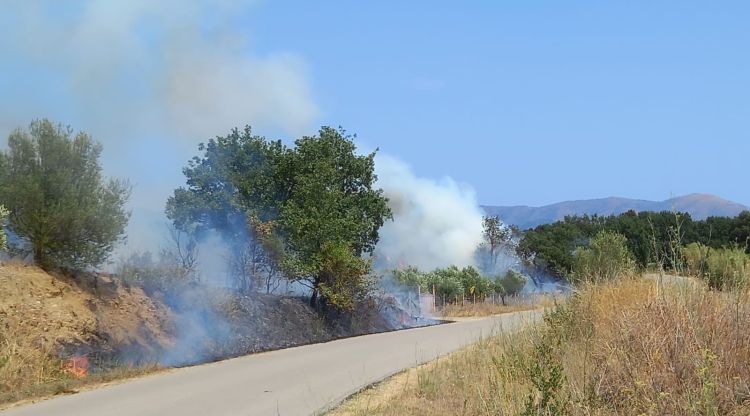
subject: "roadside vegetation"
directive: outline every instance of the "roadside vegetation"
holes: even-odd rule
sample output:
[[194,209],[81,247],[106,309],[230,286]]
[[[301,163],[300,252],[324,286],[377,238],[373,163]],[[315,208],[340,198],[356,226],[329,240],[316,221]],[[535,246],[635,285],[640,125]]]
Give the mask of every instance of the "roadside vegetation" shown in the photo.
[[734,250],[739,249],[750,255],[750,212],[742,212],[735,218],[719,217],[710,217],[704,220],[693,220],[689,214],[676,212],[637,212],[631,211],[620,215],[604,217],[596,216],[573,216],[552,224],[545,224],[524,232],[517,248],[518,255],[530,264],[543,269],[561,278],[574,279],[576,250],[581,247],[588,247],[592,238],[602,231],[618,234],[625,238],[627,249],[636,267],[642,270],[652,270],[667,269],[682,273],[686,272],[683,247],[696,243],[710,251]]
[[750,413],[750,341],[746,332],[750,319],[748,256],[742,250],[718,249],[710,262],[707,248],[687,246],[683,260],[690,265],[702,264],[706,275],[713,276],[718,283],[698,277],[673,277],[663,274],[645,280],[636,272],[624,237],[603,230],[592,239],[592,244],[575,254],[573,264],[579,287],[569,299],[546,312],[543,324],[517,333],[490,337],[468,348],[404,374],[349,399],[332,415],[613,415],[631,414],[648,415],[742,415]]
[[414,267],[410,267],[393,271],[393,275],[396,281],[407,287],[416,288],[422,293],[434,294],[436,306],[454,305],[468,303],[483,303],[490,298],[505,305],[507,297],[512,297],[518,295],[526,284],[526,279],[519,273],[509,269],[504,274],[493,277],[487,277],[474,267],[468,266],[460,269],[454,265],[447,268],[439,268],[429,272],[424,272]]
[[[249,127],[206,142],[184,170],[187,186],[177,189],[166,203],[169,245],[156,253],[141,251],[122,257],[114,266],[114,276],[100,272],[123,239],[130,215],[125,208],[131,188],[126,180],[103,177],[100,161],[102,146],[89,135],[42,118],[10,133],[7,148],[0,151],[0,356],[0,404],[41,395],[71,392],[83,385],[139,374],[162,367],[193,364],[266,350],[409,326],[417,318],[396,312],[388,299],[374,299],[375,280],[368,257],[378,240],[378,229],[392,216],[382,190],[375,187],[374,154],[358,155],[352,136],[341,129],[322,127],[316,135],[299,138],[290,146],[252,134]],[[198,262],[198,244],[213,234],[232,248],[223,260],[231,276],[231,288],[203,283]],[[284,296],[273,292],[284,282],[309,287],[308,303],[298,296]]]
[[[374,153],[359,155],[352,136],[341,129],[322,127],[315,135],[302,137],[290,146],[252,134],[250,127],[208,140],[183,170],[187,182],[166,200],[170,246],[157,253],[137,252],[118,261],[115,276],[99,273],[124,235],[130,215],[125,208],[131,189],[126,180],[103,177],[100,162],[102,146],[85,133],[39,119],[9,135],[7,149],[0,151],[0,247],[3,261],[0,270],[0,403],[51,393],[66,393],[86,384],[135,375],[164,366],[188,365],[269,349],[405,327],[421,322],[419,294],[434,294],[434,306],[446,316],[477,316],[552,305],[543,325],[522,333],[493,338],[417,373],[416,384],[409,384],[397,400],[379,405],[372,412],[384,414],[627,414],[741,414],[750,402],[748,307],[750,214],[696,221],[681,213],[631,213],[610,217],[573,217],[524,232],[504,225],[498,217],[484,217],[484,241],[476,251],[477,267],[444,267],[428,271],[406,266],[391,273],[401,293],[379,298],[372,256],[382,225],[393,217],[386,198],[376,184]],[[230,246],[226,261],[230,287],[209,287],[198,272],[198,243],[213,235]],[[528,281],[522,270],[553,274],[577,288],[565,304],[521,297]],[[305,299],[273,293],[283,281],[309,290]],[[499,259],[513,252],[521,256],[524,265],[499,265]],[[105,356],[88,373],[88,359],[98,354]],[[636,278],[645,271],[658,274],[656,281]],[[667,273],[690,277],[663,277]]]

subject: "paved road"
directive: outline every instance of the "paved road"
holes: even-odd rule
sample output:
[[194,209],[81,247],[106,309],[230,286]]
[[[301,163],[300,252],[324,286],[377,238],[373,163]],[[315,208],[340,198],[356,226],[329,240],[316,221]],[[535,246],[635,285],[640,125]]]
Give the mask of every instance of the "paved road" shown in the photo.
[[135,415],[184,416],[231,415],[309,415],[319,413],[333,406],[360,389],[402,370],[436,358],[493,333],[515,329],[540,317],[540,311],[531,311],[388,333],[370,335],[258,354],[154,375],[124,383],[10,409],[0,416],[74,415],[79,416],[131,416]]

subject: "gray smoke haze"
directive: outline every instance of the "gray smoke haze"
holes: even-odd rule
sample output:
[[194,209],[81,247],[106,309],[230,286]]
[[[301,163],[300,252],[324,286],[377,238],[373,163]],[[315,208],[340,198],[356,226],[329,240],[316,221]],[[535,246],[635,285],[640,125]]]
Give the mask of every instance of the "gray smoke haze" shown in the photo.
[[[55,88],[44,94],[22,94],[21,88],[9,88],[13,96],[4,98],[4,102],[13,102],[17,110],[4,113],[1,127],[5,130],[28,123],[31,117],[48,115],[58,118],[61,103],[65,111],[108,145],[110,140],[124,140],[135,134],[165,135],[194,144],[195,140],[210,137],[229,128],[251,122],[261,128],[275,128],[294,134],[303,132],[318,114],[318,108],[311,98],[303,59],[289,53],[254,55],[248,51],[251,34],[237,29],[238,25],[226,23],[252,10],[252,1],[228,2],[203,0],[187,2],[175,0],[155,1],[137,0],[124,1],[92,0],[70,3],[49,1],[12,1],[4,6],[6,19],[14,24],[4,25],[0,46],[9,62],[43,68]],[[18,75],[11,70],[7,77]]]
[[164,201],[173,189],[184,182],[181,169],[194,154],[197,142],[228,132],[230,128],[250,124],[259,131],[280,132],[294,136],[309,131],[320,112],[312,96],[306,65],[302,57],[289,52],[257,53],[253,51],[253,34],[242,19],[256,12],[255,1],[105,0],[84,0],[75,2],[11,0],[4,2],[0,19],[0,52],[3,62],[0,74],[0,93],[3,97],[0,113],[0,134],[5,138],[12,129],[27,126],[31,119],[45,117],[87,132],[104,145],[102,163],[107,175],[130,179],[134,186],[130,207],[133,211],[128,237],[130,247],[154,249],[153,242],[161,239]]
[[473,190],[466,185],[459,184],[447,177],[439,180],[417,177],[405,163],[386,155],[377,155],[376,165],[378,180],[377,186],[382,187],[389,200],[394,216],[394,221],[385,223],[380,232],[380,240],[376,252],[379,261],[384,261],[391,266],[413,265],[425,270],[454,265],[462,267],[475,264],[474,254],[477,247],[482,241],[482,215]]

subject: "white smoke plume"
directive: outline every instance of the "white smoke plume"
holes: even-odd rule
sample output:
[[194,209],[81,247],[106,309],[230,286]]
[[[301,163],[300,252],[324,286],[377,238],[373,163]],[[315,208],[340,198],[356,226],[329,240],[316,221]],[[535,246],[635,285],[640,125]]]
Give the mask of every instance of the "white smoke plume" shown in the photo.
[[[167,135],[188,139],[192,148],[195,140],[222,134],[229,128],[251,123],[255,126],[281,130],[296,135],[306,130],[319,111],[310,95],[304,61],[291,53],[253,54],[250,42],[252,35],[238,19],[253,11],[253,1],[211,1],[89,0],[74,2],[11,0],[3,9],[7,21],[0,19],[0,47],[4,61],[19,67],[4,68],[2,77],[24,77],[23,67],[44,69],[34,77],[44,85],[28,86],[37,91],[8,86],[4,100],[14,103],[14,109],[3,114],[3,130],[27,125],[31,118],[44,116],[78,124],[102,141],[131,139],[134,134]],[[9,79],[1,85],[24,85],[20,80]]]
[[173,189],[185,182],[180,170],[195,153],[197,143],[250,123],[256,131],[297,136],[310,130],[320,112],[311,92],[306,63],[301,56],[286,51],[258,52],[248,16],[260,12],[255,0],[159,0],[91,0],[69,1],[45,0],[7,0],[0,15],[0,52],[3,62],[0,78],[0,92],[4,104],[0,109],[0,148],[12,129],[27,126],[32,119],[44,117],[87,132],[104,145],[102,163],[106,175],[130,180],[134,187],[129,208],[133,213],[128,230],[128,247],[120,248],[124,252],[147,249],[154,250],[153,242],[161,240],[164,202]]
[[252,47],[253,36],[241,19],[256,10],[251,1],[210,1],[88,0],[73,2],[12,0],[4,4],[0,20],[0,51],[3,57],[3,69],[0,73],[0,92],[6,105],[0,112],[0,134],[6,136],[14,128],[27,126],[31,119],[45,117],[87,132],[104,144],[103,163],[108,175],[129,178],[137,185],[133,197],[137,206],[162,210],[166,193],[183,181],[179,170],[194,153],[196,144],[209,138],[228,133],[229,129],[250,124],[257,129],[298,135],[309,130],[319,113],[310,90],[305,62],[301,57],[288,52],[256,53]]
[[413,265],[424,270],[430,270],[451,265],[466,266],[475,264],[475,250],[482,241],[482,213],[478,205],[474,191],[470,187],[458,183],[447,177],[437,181],[416,176],[407,164],[383,154],[377,156],[376,167],[378,178],[377,186],[381,187],[389,199],[395,220],[386,223],[380,230],[380,241],[375,252],[378,262],[384,262],[390,267]]

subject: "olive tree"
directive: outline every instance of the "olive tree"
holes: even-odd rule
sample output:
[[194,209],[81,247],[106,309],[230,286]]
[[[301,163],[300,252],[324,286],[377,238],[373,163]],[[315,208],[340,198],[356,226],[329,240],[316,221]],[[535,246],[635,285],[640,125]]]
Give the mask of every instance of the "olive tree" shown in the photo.
[[28,242],[36,264],[46,268],[80,269],[99,266],[107,259],[115,244],[122,239],[129,216],[124,207],[131,190],[126,181],[103,178],[99,158],[103,147],[84,132],[73,133],[71,129],[44,119],[31,122],[28,130],[17,129],[9,135],[7,151],[0,152],[0,202],[10,210],[9,227],[12,232]]

